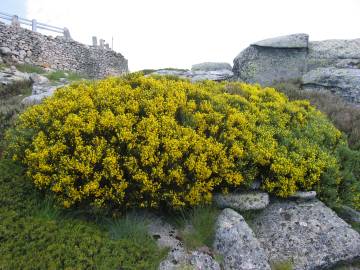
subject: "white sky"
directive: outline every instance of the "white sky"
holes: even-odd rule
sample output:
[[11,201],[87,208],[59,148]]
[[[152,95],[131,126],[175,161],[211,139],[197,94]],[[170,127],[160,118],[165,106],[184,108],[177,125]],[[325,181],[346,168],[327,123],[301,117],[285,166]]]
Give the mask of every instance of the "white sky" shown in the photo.
[[114,37],[114,49],[124,55],[129,61],[129,67],[131,71],[147,68],[162,68],[167,67],[190,68],[192,64],[207,61],[219,61],[232,63],[236,55],[251,43],[266,38],[295,33],[309,33],[311,40],[318,40],[336,38],[360,38],[360,0],[220,0],[95,0],[26,0],[26,17],[57,26],[68,27],[73,38],[78,41],[89,44],[93,35],[104,39],[111,44],[111,37]]

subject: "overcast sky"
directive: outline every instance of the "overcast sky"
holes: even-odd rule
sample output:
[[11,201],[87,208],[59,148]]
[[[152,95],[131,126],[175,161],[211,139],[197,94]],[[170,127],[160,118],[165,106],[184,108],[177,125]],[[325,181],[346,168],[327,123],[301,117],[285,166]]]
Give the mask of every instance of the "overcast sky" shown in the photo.
[[192,64],[207,61],[219,61],[231,63],[237,54],[251,43],[266,38],[295,33],[309,33],[311,40],[317,40],[339,38],[360,38],[360,0],[204,0],[59,0],[1,0],[0,11],[17,14],[56,26],[68,27],[73,38],[78,41],[89,44],[93,35],[104,39],[111,44],[112,36],[114,40],[114,49],[124,55],[129,60],[129,67],[131,71],[147,68],[163,68],[167,67],[190,68]]

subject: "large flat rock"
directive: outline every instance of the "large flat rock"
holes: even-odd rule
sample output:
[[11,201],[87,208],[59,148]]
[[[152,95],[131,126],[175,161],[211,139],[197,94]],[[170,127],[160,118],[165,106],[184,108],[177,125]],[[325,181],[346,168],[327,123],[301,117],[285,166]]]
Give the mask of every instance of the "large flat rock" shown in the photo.
[[214,244],[214,250],[223,256],[223,269],[228,270],[270,270],[266,255],[259,242],[251,229],[240,214],[231,209],[224,209],[218,218],[216,226],[216,232]]
[[252,45],[264,47],[281,48],[307,48],[308,46],[309,34],[299,33],[298,34],[294,34],[276,37],[263,40],[250,44]]
[[209,71],[224,70],[228,70],[232,71],[232,68],[230,64],[229,63],[219,62],[203,62],[205,63],[193,64],[191,70],[194,71]]
[[301,78],[301,76],[306,72],[306,66],[307,48],[280,48],[270,47],[250,46],[240,53],[234,60],[233,72],[237,80],[243,81],[249,83],[259,83],[263,85],[271,85],[275,82]]
[[356,103],[360,103],[360,69],[348,68],[343,68],[328,67],[324,68],[319,68],[312,70],[302,76],[303,86],[304,90],[324,90],[332,92],[342,97],[347,101]]
[[302,202],[285,201],[287,202],[276,202],[270,205],[259,214],[253,222],[253,229],[271,262],[293,261],[295,270],[321,269],[330,267],[342,261],[348,261],[360,256],[360,235],[334,213],[331,209],[327,207],[321,202],[316,199],[312,201]]

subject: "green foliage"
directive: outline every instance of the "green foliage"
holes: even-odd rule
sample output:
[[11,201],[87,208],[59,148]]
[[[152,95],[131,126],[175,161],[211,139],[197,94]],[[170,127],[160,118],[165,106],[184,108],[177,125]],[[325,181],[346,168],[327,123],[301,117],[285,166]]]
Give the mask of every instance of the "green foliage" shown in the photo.
[[[159,262],[166,256],[166,251],[158,249],[155,242],[147,235],[141,234],[142,239],[138,238],[134,239],[129,234],[111,238],[108,232],[95,224],[77,219],[64,216],[61,211],[55,207],[50,199],[37,191],[29,179],[23,175],[23,169],[13,161],[7,160],[0,160],[0,237],[1,241],[0,250],[0,269],[129,269],[157,269]],[[136,225],[128,223],[128,227]],[[120,220],[117,226],[121,226]]]
[[191,249],[195,249],[203,246],[207,246],[211,248],[213,243],[215,232],[215,224],[219,211],[215,208],[211,206],[205,205],[201,205],[203,206],[198,206],[192,209],[187,212],[182,212],[182,216],[177,222],[180,227],[180,236],[184,243],[187,248]]
[[2,70],[8,67],[6,64],[2,63],[0,63],[0,70]]
[[335,153],[341,167],[339,171],[332,168],[326,170],[322,176],[317,189],[320,198],[333,208],[338,204],[345,204],[357,209],[360,209],[360,128],[360,108],[352,104],[346,103],[339,97],[331,93],[314,91],[304,91],[300,89],[301,82],[297,80],[279,83],[274,87],[287,94],[289,98],[294,100],[301,99],[307,99],[320,110],[325,113],[334,124],[338,128],[347,135],[349,144],[354,150],[349,149],[345,144],[338,147]]
[[360,149],[360,109],[358,106],[343,101],[341,97],[335,95],[329,92],[317,91],[307,91],[301,90],[301,81],[297,80],[278,83],[273,87],[284,93],[292,100],[304,99],[309,100],[311,104],[321,111],[326,114],[336,127],[347,135],[349,144],[354,149]]
[[24,106],[21,104],[21,100],[26,96],[31,94],[31,85],[30,81],[25,80],[23,81],[18,81],[11,84],[5,85],[0,85],[0,157],[2,156],[3,142],[5,131],[13,125],[14,121],[19,113],[23,110]]
[[292,270],[293,268],[293,263],[290,261],[284,261],[282,262],[275,262],[271,264],[271,269],[274,270]]
[[352,150],[345,146],[343,146],[338,149],[338,156],[340,160],[341,168],[341,181],[338,187],[340,202],[342,204],[348,205],[360,211],[360,151]]
[[96,82],[80,82],[57,91],[54,96],[45,100],[42,104],[31,107],[20,117],[16,130],[9,135],[12,141],[9,148],[13,158],[18,159],[28,167],[27,172],[38,188],[52,191],[65,207],[81,204],[105,205],[124,208],[169,206],[173,208],[192,206],[211,201],[213,191],[226,191],[240,186],[249,187],[256,178],[263,181],[262,189],[282,197],[288,196],[300,189],[310,190],[316,186],[325,172],[332,172],[338,184],[341,180],[338,176],[339,165],[335,155],[336,149],[342,142],[341,133],[319,112],[304,101],[291,102],[284,96],[273,89],[239,83],[219,83],[207,81],[193,84],[185,80],[173,80],[166,77],[143,77],[136,73],[122,78],[111,78]]
[[84,78],[84,76],[74,72],[68,71],[64,71],[58,70],[49,73],[45,75],[50,81],[58,81],[62,78],[65,78],[70,81],[75,81],[80,80]]
[[135,212],[129,212],[125,217],[108,220],[107,225],[110,235],[114,239],[122,239],[126,238],[141,242],[144,241],[153,240],[149,236],[147,232],[147,226],[149,223],[146,216]]
[[16,66],[17,70],[21,71],[19,72],[30,73],[34,73],[41,74],[45,73],[45,70],[42,68],[41,67],[29,64],[19,64],[17,65]]

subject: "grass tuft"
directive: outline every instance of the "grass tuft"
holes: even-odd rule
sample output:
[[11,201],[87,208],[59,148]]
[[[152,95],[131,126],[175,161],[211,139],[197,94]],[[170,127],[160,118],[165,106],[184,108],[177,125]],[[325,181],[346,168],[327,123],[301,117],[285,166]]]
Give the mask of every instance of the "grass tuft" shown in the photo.
[[203,246],[207,246],[211,248],[213,243],[215,232],[215,224],[219,211],[219,210],[212,206],[202,205],[203,206],[198,206],[193,209],[186,212],[182,212],[180,216],[176,221],[178,227],[180,227],[180,236],[185,244],[186,247],[190,249],[195,249]]
[[59,71],[54,71],[49,73],[45,75],[50,81],[58,81],[62,78],[66,78],[69,81],[75,81],[83,79],[85,77],[77,73],[69,71],[65,71],[57,70]]
[[45,73],[45,70],[42,68],[41,67],[29,64],[20,64],[16,65],[17,70],[18,70],[25,73],[34,73],[41,74]]
[[274,270],[293,270],[293,263],[290,261],[280,261],[282,262],[277,262],[271,263],[271,269]]

